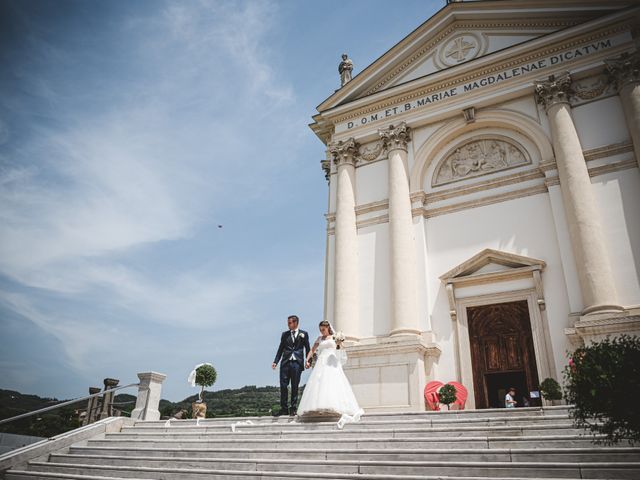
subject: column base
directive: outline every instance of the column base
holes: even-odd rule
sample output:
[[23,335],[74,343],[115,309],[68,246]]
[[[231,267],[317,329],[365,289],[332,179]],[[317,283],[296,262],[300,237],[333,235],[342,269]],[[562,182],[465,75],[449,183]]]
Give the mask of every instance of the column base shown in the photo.
[[441,351],[438,345],[430,341],[428,332],[426,336],[413,334],[366,338],[361,339],[359,344],[345,346],[348,358],[344,370],[351,383],[355,395],[361,407],[368,412],[386,412],[425,411],[423,391],[427,381],[432,379],[433,360],[439,356]]
[[398,328],[400,329],[395,329],[391,331],[389,335],[391,336],[406,335],[414,335],[412,336],[418,335],[418,336],[422,334],[420,330],[408,328]]
[[586,308],[582,311],[582,315],[588,315],[604,313],[617,313],[625,311],[622,306],[613,304],[599,304],[597,305],[593,305]]
[[611,313],[610,312],[594,313],[580,316],[575,322],[573,327],[565,329],[565,333],[569,338],[574,346],[579,346],[602,340],[608,336],[615,337],[623,334],[640,336],[640,306],[638,306]]

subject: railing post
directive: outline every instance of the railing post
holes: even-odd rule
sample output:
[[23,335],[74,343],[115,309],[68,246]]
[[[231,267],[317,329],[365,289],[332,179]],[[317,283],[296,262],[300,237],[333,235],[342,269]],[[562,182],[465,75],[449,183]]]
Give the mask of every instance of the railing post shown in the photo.
[[160,420],[159,404],[161,397],[161,388],[162,384],[166,378],[165,374],[154,372],[137,373],[140,381],[139,386],[137,399],[135,408],[131,413],[131,418],[139,420]]
[[110,390],[118,386],[120,380],[109,378],[104,378],[104,391],[102,409],[99,416],[100,420],[112,416],[112,406],[114,395]]
[[[98,397],[91,397],[88,401],[86,415],[82,423],[83,426],[93,423],[95,420],[96,416],[99,406],[99,401]],[[98,387],[90,387],[88,392],[92,395],[98,393],[101,389]]]

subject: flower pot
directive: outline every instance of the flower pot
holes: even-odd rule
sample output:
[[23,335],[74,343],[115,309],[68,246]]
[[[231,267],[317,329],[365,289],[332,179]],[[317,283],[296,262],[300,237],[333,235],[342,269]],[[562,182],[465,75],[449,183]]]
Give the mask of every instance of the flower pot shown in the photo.
[[193,402],[192,405],[192,410],[193,414],[192,418],[195,419],[202,418],[206,418],[207,403],[203,402]]

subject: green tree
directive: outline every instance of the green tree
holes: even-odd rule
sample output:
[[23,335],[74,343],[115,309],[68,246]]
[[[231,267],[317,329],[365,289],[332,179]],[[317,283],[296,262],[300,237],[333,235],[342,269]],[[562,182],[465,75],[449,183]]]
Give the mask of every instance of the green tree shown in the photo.
[[196,385],[201,386],[201,390],[199,394],[199,401],[203,402],[203,398],[204,388],[207,387],[212,386],[215,382],[217,378],[217,373],[215,369],[212,365],[205,364],[197,368],[195,381]]
[[576,426],[590,430],[594,434],[604,435],[604,438],[596,439],[600,443],[612,444],[628,438],[633,443],[640,443],[640,338],[623,335],[614,339],[609,338],[577,349],[572,355],[564,372],[565,378],[565,398],[568,403],[573,405],[570,414]]
[[450,409],[450,404],[455,402],[457,393],[455,386],[448,384],[441,386],[438,392],[439,402],[446,405],[448,410]]
[[543,397],[547,400],[562,400],[562,390],[560,385],[555,379],[551,378],[546,378],[540,385],[540,391]]

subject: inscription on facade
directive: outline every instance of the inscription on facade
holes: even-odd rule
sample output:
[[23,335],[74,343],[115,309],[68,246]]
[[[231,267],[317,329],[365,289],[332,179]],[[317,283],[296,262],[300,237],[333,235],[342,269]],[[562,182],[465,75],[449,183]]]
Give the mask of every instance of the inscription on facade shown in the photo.
[[390,107],[347,122],[336,124],[336,134],[353,128],[389,118],[411,110],[422,109],[453,97],[476,91],[483,88],[492,86],[517,77],[524,76],[541,77],[541,70],[551,67],[576,59],[610,49],[623,43],[629,39],[628,31],[616,36],[597,41],[551,55],[532,62],[525,63],[460,85],[437,91],[424,97]]

